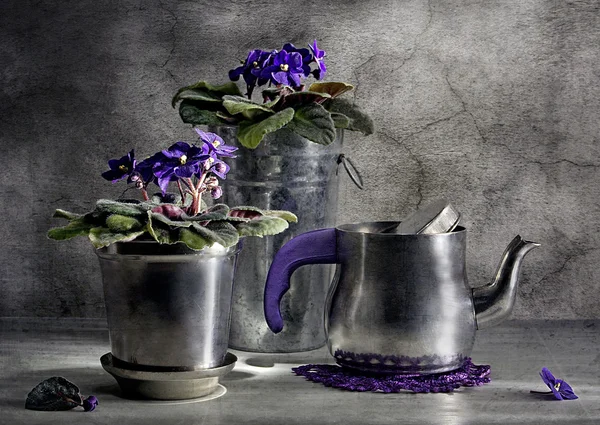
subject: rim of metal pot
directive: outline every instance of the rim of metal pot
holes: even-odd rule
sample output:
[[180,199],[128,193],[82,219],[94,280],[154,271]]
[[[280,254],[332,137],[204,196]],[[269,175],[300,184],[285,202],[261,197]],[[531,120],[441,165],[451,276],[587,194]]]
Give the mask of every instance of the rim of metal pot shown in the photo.
[[458,233],[466,232],[466,228],[461,226],[456,226],[451,232],[427,234],[417,234],[385,233],[384,231],[396,224],[396,225],[400,223],[399,221],[375,221],[371,222],[363,222],[337,225],[335,229],[348,233],[375,235],[379,235],[383,237],[433,237],[446,235],[450,235]]
[[214,244],[201,250],[193,250],[183,243],[169,244],[161,244],[155,241],[144,240],[140,241],[136,240],[128,242],[120,242],[114,243],[106,247],[100,248],[95,251],[98,256],[103,259],[117,261],[123,259],[156,262],[172,262],[195,261],[201,258],[207,259],[232,256],[238,254],[242,248],[242,239],[236,245],[226,248],[218,244]]

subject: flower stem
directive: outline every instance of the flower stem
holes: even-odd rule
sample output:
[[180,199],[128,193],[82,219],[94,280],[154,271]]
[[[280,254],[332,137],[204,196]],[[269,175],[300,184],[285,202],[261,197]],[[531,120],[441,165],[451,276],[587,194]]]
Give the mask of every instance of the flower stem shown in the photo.
[[147,192],[145,188],[141,188],[142,194],[144,201],[148,201],[149,199],[148,193]]
[[200,193],[193,182],[191,178],[187,178],[184,182],[188,187],[192,196],[192,202],[189,208],[189,211],[193,217],[198,214],[201,206],[200,199]]
[[182,199],[181,201],[183,206],[185,203],[185,201],[186,195],[183,190],[180,180],[177,180],[177,185]]
[[205,180],[207,175],[206,171],[204,172],[203,172],[198,180],[196,187],[197,192],[198,191],[201,191],[201,187]]
[[539,394],[552,394],[552,391],[543,392],[541,391],[536,391],[530,390],[530,393]]
[[190,207],[190,211],[193,216],[199,214],[201,207],[201,199],[202,193],[206,190],[201,188],[207,176],[207,172],[205,170],[198,179],[197,183],[195,185],[190,177],[186,183],[190,189],[191,194],[192,192],[193,199],[192,203]]

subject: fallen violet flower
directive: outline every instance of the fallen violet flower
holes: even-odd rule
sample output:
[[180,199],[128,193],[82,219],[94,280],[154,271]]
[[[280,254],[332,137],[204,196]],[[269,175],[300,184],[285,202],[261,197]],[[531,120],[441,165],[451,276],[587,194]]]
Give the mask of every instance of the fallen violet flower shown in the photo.
[[555,378],[549,370],[545,367],[541,369],[540,375],[542,379],[550,389],[552,391],[544,392],[534,391],[530,391],[531,393],[542,394],[553,394],[556,399],[561,400],[571,400],[579,398],[574,392],[571,386],[563,380]]
[[83,400],[82,406],[86,412],[93,411],[99,403],[97,398],[94,396],[90,396]]

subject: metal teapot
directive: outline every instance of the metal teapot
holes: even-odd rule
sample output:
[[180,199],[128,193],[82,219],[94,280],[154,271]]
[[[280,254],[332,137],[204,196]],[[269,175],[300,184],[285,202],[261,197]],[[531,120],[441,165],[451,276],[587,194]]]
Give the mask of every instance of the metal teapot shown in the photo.
[[273,261],[266,282],[264,302],[265,315],[269,328],[276,333],[283,329],[283,321],[279,307],[281,299],[288,289],[290,275],[301,265],[320,263],[337,264],[336,273],[328,293],[325,317],[325,329],[329,351],[340,365],[371,372],[403,374],[424,374],[448,371],[461,367],[470,355],[474,342],[476,330],[497,324],[508,317],[514,305],[521,262],[526,253],[539,245],[516,236],[505,250],[494,280],[487,285],[473,289],[468,285],[465,268],[467,230],[460,227],[449,233],[425,234],[389,234],[380,231],[390,226],[390,222],[366,222],[313,231],[296,236],[280,249]]

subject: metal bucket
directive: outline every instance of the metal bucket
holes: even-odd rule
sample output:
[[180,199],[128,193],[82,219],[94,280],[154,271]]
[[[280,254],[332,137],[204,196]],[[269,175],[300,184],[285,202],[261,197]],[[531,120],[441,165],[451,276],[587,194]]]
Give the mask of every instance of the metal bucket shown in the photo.
[[305,351],[322,347],[326,342],[324,327],[324,308],[327,292],[334,270],[331,265],[312,265],[298,270],[292,278],[291,288],[282,302],[282,312],[288,326],[277,336],[268,329],[263,312],[264,287],[269,267],[276,252],[292,237],[310,230],[335,225],[338,194],[338,169],[344,133],[338,129],[336,141],[328,146],[319,145],[285,129],[269,134],[254,151],[243,147],[236,138],[237,126],[220,126],[208,128],[222,137],[227,144],[238,146],[237,157],[228,161],[231,170],[223,182],[224,202],[230,205],[249,205],[264,209],[289,210],[298,215],[299,223],[290,225],[289,230],[279,235],[262,238],[252,238],[246,241],[238,263],[233,294],[232,318],[229,344],[231,348],[255,352],[288,352]]
[[223,365],[227,354],[233,281],[237,256],[240,250],[240,245],[228,248],[214,247],[200,251],[194,251],[181,244],[163,245],[150,241],[135,241],[124,243],[117,243],[96,251],[99,258],[103,279],[104,293],[112,355],[114,359],[133,369],[140,366],[149,366],[182,371],[213,368]]

